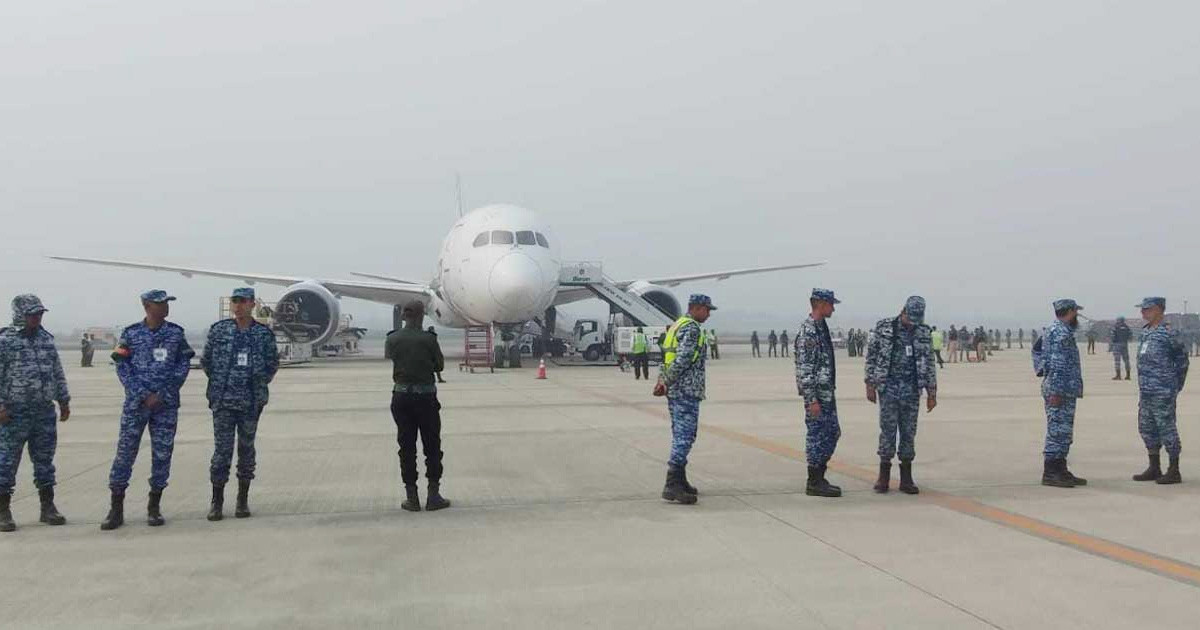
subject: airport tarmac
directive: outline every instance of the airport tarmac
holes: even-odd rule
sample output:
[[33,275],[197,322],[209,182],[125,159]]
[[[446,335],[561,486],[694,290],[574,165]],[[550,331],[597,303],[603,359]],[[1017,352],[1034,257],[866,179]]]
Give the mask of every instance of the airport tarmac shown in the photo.
[[0,628],[102,628],[153,623],[158,627],[295,628],[361,627],[448,628],[1196,628],[1200,592],[1200,457],[1188,457],[1200,436],[1196,388],[1180,397],[1179,414],[1184,445],[1183,486],[1140,485],[1128,478],[1146,466],[1136,427],[1136,382],[1112,382],[1110,355],[1084,356],[1087,397],[1079,402],[1071,470],[1091,480],[1087,488],[1057,489],[1040,486],[1044,417],[1027,350],[999,351],[988,364],[949,364],[940,373],[940,406],[921,418],[915,472],[922,495],[875,494],[877,414],[861,393],[862,361],[838,352],[842,437],[829,477],[847,492],[838,500],[804,496],[803,428],[790,359],[750,359],[748,346],[723,345],[723,360],[710,362],[709,391],[688,475],[703,495],[695,507],[660,501],[670,437],[664,401],[650,397],[650,385],[615,369],[553,368],[544,382],[529,368],[468,375],[449,369],[443,390],[444,491],[455,507],[438,513],[403,513],[392,420],[388,412],[390,366],[379,360],[331,362],[280,371],[258,433],[259,462],[249,519],[206,522],[212,423],[203,402],[204,375],[194,371],[186,386],[170,486],[163,497],[167,526],[149,529],[143,519],[150,444],[144,441],[126,507],[127,525],[116,532],[100,532],[122,393],[110,367],[80,368],[65,354],[74,399],[72,420],[60,426],[58,503],[70,524],[57,528],[39,525],[29,462],[23,461],[13,506],[19,532],[0,535],[0,562],[7,584],[0,602]]

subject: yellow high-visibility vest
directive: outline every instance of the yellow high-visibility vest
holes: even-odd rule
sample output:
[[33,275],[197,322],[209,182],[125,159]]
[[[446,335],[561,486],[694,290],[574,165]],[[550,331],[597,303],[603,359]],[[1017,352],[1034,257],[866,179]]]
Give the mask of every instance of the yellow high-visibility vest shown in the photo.
[[648,337],[643,333],[636,333],[633,335],[632,350],[633,354],[642,354],[647,352],[648,348]]
[[[697,323],[690,316],[684,315],[679,318],[668,330],[662,346],[664,352],[663,363],[668,368],[674,361],[676,357],[676,351],[678,347],[677,331],[683,325],[689,323]],[[707,334],[702,328],[697,348],[693,354],[693,361],[698,360],[700,356],[701,352],[705,351],[707,340]]]

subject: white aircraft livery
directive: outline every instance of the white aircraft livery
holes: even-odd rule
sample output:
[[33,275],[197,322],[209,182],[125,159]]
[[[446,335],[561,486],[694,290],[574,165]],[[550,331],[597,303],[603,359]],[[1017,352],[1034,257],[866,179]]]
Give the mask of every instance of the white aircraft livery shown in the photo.
[[[444,240],[433,279],[426,284],[392,276],[363,273],[351,274],[365,280],[327,280],[268,274],[223,271],[140,262],[59,256],[49,256],[57,260],[119,267],[176,272],[188,277],[200,275],[287,287],[275,306],[278,313],[293,313],[305,332],[297,341],[321,344],[337,333],[340,297],[349,297],[396,306],[415,299],[426,303],[427,311],[441,326],[457,328],[494,325],[509,328],[553,315],[553,307],[596,297],[587,287],[560,285],[563,264],[557,240],[547,224],[535,213],[522,207],[501,204],[481,207],[458,219]],[[672,319],[682,311],[677,298],[667,289],[685,282],[824,265],[817,262],[625,281],[610,281],[618,289],[648,301]]]

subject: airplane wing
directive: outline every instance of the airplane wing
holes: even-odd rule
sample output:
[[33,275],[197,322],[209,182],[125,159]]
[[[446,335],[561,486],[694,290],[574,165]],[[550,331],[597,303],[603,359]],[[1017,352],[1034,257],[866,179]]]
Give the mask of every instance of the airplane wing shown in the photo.
[[[820,262],[749,268],[725,271],[675,276],[669,276],[645,279],[642,281],[669,287],[674,287],[687,282],[714,279],[718,281],[722,281],[734,276],[746,275],[822,266],[827,262]],[[560,287],[553,305],[558,306],[589,299],[595,297],[591,291],[584,287]],[[613,283],[622,290],[627,288],[639,280],[626,280]]]
[[358,272],[350,272],[350,275],[365,278],[399,284],[414,285],[421,285],[421,283],[392,276]]
[[[240,280],[250,284],[260,283],[286,287],[310,279],[301,277],[251,273],[245,273],[127,261],[59,256],[48,256],[52,259],[78,263],[127,268],[179,273],[185,277],[205,276]],[[367,282],[348,280],[323,280],[317,279],[312,281],[322,285],[339,297],[351,297],[391,305],[400,304],[412,299],[427,300],[430,294],[427,286],[415,284],[400,284],[394,281],[382,282]]]

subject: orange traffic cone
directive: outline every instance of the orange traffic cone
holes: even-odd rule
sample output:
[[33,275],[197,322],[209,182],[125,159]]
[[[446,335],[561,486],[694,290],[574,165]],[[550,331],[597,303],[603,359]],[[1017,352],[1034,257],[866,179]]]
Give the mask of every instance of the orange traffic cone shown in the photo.
[[545,380],[547,377],[545,360],[541,358],[539,365],[536,378],[539,380]]

